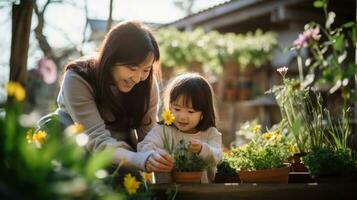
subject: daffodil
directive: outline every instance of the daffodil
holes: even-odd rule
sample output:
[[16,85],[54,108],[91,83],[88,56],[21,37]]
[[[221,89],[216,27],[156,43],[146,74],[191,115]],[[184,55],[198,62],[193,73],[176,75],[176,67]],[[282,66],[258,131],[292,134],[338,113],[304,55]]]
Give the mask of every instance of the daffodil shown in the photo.
[[142,177],[144,182],[151,182],[152,178],[152,173],[142,172],[141,171],[141,175]]
[[165,125],[171,125],[173,122],[175,118],[171,112],[169,111],[171,110],[166,110],[164,111],[163,111],[161,115],[164,121]]
[[263,134],[262,133],[262,138],[264,138],[266,140],[270,140],[272,137],[273,136],[271,132],[267,132]]
[[44,143],[47,136],[47,133],[44,131],[38,131],[38,132],[34,134],[32,140],[42,145]]
[[19,101],[23,101],[25,97],[25,90],[23,86],[19,83],[9,81],[11,82],[7,83],[5,87],[8,95],[10,97],[14,97],[15,100],[21,102]]
[[129,173],[130,174],[126,174],[124,178],[124,186],[129,195],[135,194],[141,183],[137,181],[135,176],[133,176]]

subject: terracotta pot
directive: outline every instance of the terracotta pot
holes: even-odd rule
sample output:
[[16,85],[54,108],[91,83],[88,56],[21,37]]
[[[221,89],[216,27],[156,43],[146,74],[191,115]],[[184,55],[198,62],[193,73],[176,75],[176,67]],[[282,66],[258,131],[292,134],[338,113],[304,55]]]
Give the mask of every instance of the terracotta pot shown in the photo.
[[173,176],[176,183],[201,183],[202,171],[197,171],[199,172],[174,172]]
[[239,175],[241,182],[242,183],[288,183],[288,181],[290,168],[289,166],[287,167],[277,168],[261,170],[251,171],[241,171],[240,170]]

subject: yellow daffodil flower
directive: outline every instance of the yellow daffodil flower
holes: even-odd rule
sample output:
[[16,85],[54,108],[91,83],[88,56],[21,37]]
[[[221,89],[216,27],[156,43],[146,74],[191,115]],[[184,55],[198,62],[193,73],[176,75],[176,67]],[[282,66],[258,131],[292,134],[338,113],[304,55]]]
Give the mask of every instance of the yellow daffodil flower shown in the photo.
[[152,173],[142,172],[141,171],[141,175],[142,177],[144,182],[151,182],[152,178]]
[[133,176],[129,173],[130,174],[126,174],[124,178],[124,186],[129,195],[135,194],[141,183],[137,181],[135,176]]
[[32,140],[42,145],[44,143],[47,136],[47,133],[44,131],[38,131],[38,132],[34,134]]
[[262,133],[262,138],[264,138],[266,140],[270,140],[272,137],[272,133],[268,132],[267,132],[263,134]]
[[10,97],[14,97],[15,100],[21,102],[19,101],[23,101],[25,97],[25,90],[21,84],[16,82],[11,82],[7,83],[5,87],[8,95]]
[[175,118],[170,111],[171,110],[167,110],[163,111],[161,115],[164,121],[165,125],[171,125],[173,122]]

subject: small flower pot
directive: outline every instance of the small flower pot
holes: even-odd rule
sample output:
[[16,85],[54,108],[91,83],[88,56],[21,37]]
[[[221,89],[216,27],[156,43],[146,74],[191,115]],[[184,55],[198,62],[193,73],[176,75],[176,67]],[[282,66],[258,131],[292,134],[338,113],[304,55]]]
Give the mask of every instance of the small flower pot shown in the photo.
[[174,172],[173,176],[176,183],[201,183],[202,171],[199,171],[195,172]]
[[241,181],[241,183],[288,183],[290,168],[289,166],[286,167],[269,169],[252,171],[239,171],[239,177]]

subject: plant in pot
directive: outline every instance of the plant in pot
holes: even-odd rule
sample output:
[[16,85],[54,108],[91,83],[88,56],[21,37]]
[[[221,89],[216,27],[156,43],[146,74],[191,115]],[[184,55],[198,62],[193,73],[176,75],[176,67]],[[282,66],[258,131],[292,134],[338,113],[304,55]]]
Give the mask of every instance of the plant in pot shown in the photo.
[[230,152],[224,152],[222,161],[217,167],[217,172],[215,178],[215,183],[235,183],[240,182],[239,177],[237,172],[234,168],[230,166],[230,159],[232,159],[232,152],[228,151]]
[[285,136],[283,136],[279,130],[272,131],[268,131],[262,134],[258,131],[253,139],[246,145],[232,149],[232,157],[229,159],[230,165],[238,171],[240,179],[242,183],[250,183],[254,182],[265,183],[287,183],[289,175],[290,167],[287,162],[287,158],[292,155],[292,145]]
[[191,145],[183,140],[180,140],[178,144],[176,146],[173,152],[174,162],[175,162],[173,175],[174,179],[175,182],[180,183],[200,183],[201,181],[202,173],[203,171],[207,166],[203,159],[201,158],[196,154],[189,151],[188,145]]
[[324,115],[327,120],[327,125],[321,132],[325,132],[324,142],[320,145],[313,145],[311,149],[308,153],[303,159],[304,162],[308,168],[313,178],[318,182],[347,182],[356,179],[357,171],[357,153],[352,150],[349,146],[349,141],[351,138],[351,129],[350,127],[348,111],[343,111],[341,118],[333,121],[330,114],[328,110],[324,110]]

